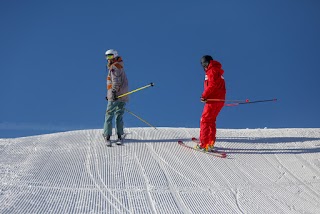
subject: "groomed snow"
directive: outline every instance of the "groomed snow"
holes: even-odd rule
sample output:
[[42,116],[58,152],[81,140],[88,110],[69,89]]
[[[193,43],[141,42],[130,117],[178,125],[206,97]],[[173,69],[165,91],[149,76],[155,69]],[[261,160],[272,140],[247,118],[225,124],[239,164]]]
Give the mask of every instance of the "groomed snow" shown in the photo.
[[102,130],[85,130],[11,139],[0,139],[0,213],[132,213],[224,213],[320,213],[320,129],[218,129],[216,146],[224,148],[228,155],[225,159],[211,156],[182,147],[177,142],[178,138],[187,141],[192,137],[199,135],[199,128],[160,128],[156,130],[149,128],[126,128],[126,143],[122,146],[106,147],[103,142]]

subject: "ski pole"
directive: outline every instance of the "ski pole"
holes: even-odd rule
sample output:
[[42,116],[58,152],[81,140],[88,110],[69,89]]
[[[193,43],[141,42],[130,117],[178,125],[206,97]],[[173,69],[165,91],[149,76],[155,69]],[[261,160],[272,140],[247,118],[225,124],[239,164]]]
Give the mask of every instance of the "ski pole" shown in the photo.
[[127,109],[125,107],[125,111],[126,111],[138,119],[145,123],[151,127],[152,127],[157,130],[157,128],[153,126],[149,123],[135,114]]
[[128,95],[136,92],[143,89],[147,88],[151,86],[153,87],[154,85],[154,83],[151,83],[147,85],[139,88],[131,91],[118,96],[117,98],[120,98]]
[[264,100],[251,101],[245,102],[238,102],[229,104],[225,104],[225,106],[235,106],[243,104],[250,104],[262,102],[266,102],[277,101],[277,100],[275,97],[274,99]]

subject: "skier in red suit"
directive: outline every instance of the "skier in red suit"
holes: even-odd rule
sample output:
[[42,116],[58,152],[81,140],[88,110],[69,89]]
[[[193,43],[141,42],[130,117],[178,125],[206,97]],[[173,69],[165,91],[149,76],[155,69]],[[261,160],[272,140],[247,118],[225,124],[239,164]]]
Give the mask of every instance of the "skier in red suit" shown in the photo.
[[205,103],[200,123],[200,142],[196,147],[206,151],[213,150],[216,139],[216,119],[219,113],[224,106],[224,102],[226,95],[226,90],[224,76],[223,78],[224,71],[221,64],[217,61],[213,60],[212,56],[206,55],[201,58],[201,64],[204,69],[205,73],[204,90],[201,96],[201,101]]

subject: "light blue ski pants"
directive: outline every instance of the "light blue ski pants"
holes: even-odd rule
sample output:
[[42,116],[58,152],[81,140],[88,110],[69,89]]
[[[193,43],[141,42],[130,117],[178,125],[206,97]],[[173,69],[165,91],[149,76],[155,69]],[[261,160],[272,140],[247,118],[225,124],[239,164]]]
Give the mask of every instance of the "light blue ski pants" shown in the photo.
[[109,101],[107,107],[105,118],[104,129],[104,133],[103,131],[104,136],[110,135],[111,137],[112,133],[112,124],[114,116],[115,116],[115,122],[116,134],[121,135],[125,134],[124,133],[123,129],[124,129],[123,115],[125,110],[125,108],[124,108],[126,104],[125,102],[117,101]]

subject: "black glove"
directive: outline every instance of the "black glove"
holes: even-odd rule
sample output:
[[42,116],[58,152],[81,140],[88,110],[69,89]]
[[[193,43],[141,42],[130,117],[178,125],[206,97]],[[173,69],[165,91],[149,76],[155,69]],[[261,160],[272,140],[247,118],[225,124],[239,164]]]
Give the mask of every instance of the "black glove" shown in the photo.
[[201,102],[205,102],[203,103],[207,102],[207,99],[202,97],[200,98]]
[[118,98],[116,95],[116,91],[112,91],[112,100],[116,101]]

